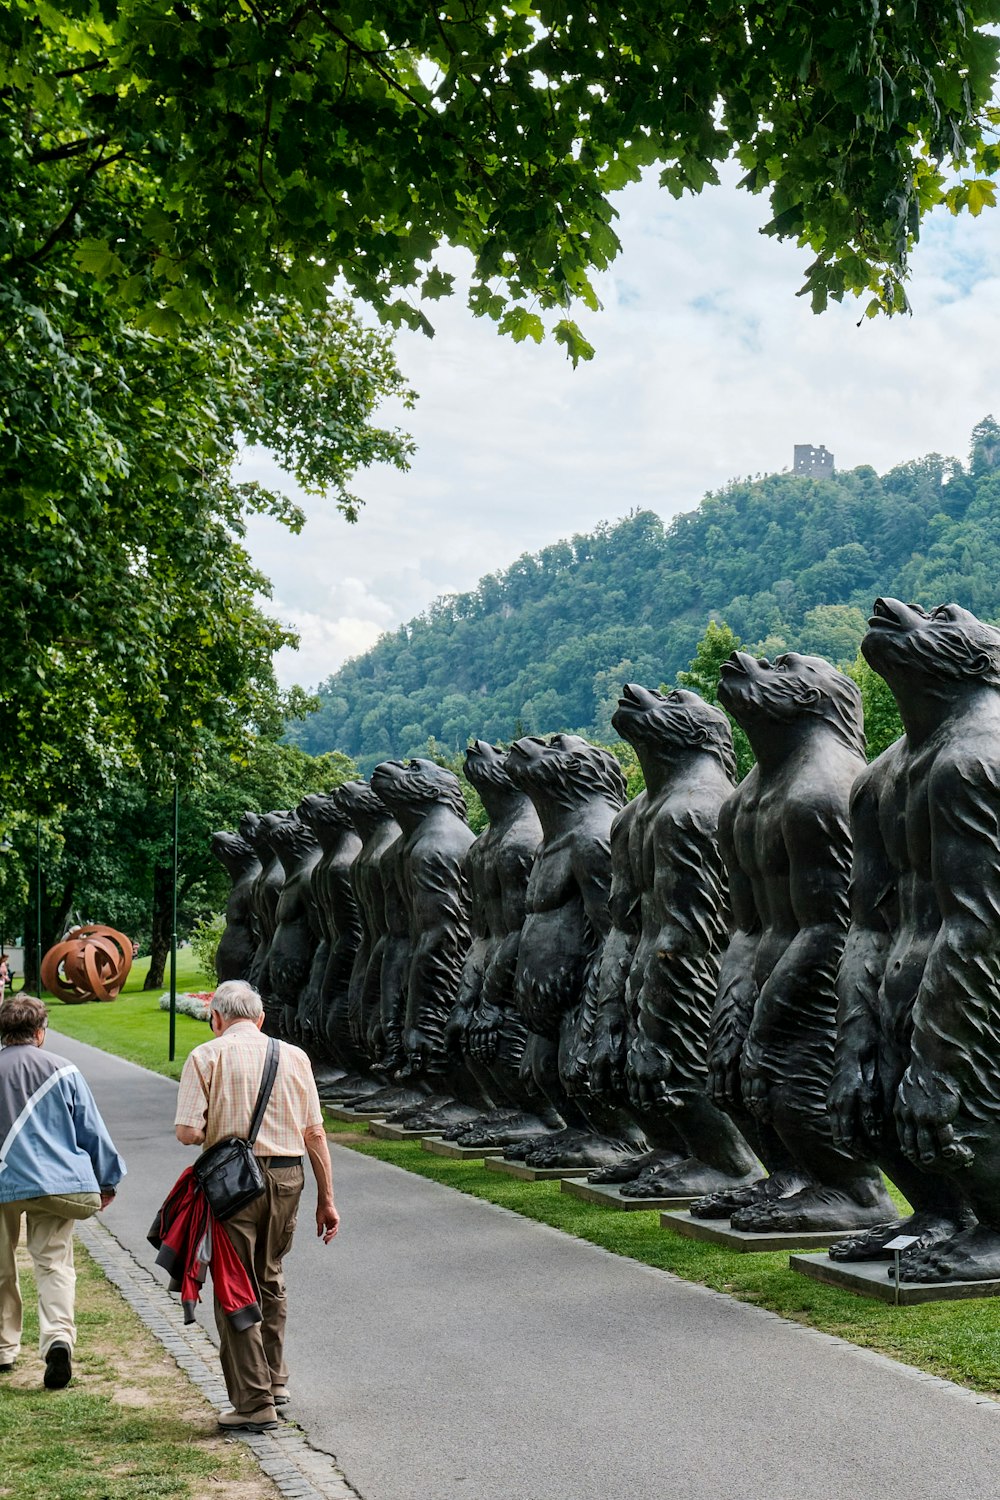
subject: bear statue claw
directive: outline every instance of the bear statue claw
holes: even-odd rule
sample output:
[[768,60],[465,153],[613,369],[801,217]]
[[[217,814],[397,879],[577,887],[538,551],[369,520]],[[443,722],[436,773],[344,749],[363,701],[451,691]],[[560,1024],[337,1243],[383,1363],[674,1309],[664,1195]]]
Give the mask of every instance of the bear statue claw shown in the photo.
[[830,1259],[840,1262],[868,1261],[880,1259],[893,1260],[893,1252],[886,1249],[888,1242],[901,1235],[916,1236],[919,1243],[903,1253],[908,1265],[918,1252],[947,1241],[973,1226],[971,1214],[963,1218],[944,1212],[920,1211],[903,1220],[893,1220],[873,1226],[864,1233],[850,1236],[832,1243],[828,1252]]
[[580,1168],[606,1166],[620,1158],[629,1148],[623,1143],[580,1131],[557,1132],[551,1139],[533,1148],[525,1158],[526,1165],[539,1168]]
[[622,1198],[687,1198],[724,1193],[745,1185],[720,1169],[691,1156],[660,1169],[633,1183],[625,1183],[620,1190]]
[[[1000,1280],[1000,1233],[981,1224],[961,1230],[950,1237],[927,1244],[919,1244],[902,1253],[900,1261],[900,1281],[911,1283],[929,1283]],[[888,1273],[892,1277],[895,1268],[890,1266]]]
[[595,1170],[588,1174],[588,1181],[597,1184],[616,1184],[642,1181],[662,1168],[671,1166],[682,1160],[681,1154],[677,1152],[655,1150],[647,1152],[620,1157],[609,1165]]
[[739,1210],[762,1201],[789,1196],[811,1185],[811,1179],[806,1175],[792,1171],[778,1171],[766,1177],[760,1177],[742,1186],[709,1194],[691,1206],[692,1217],[708,1219],[730,1218]]
[[887,1195],[876,1196],[872,1202],[864,1204],[845,1191],[821,1185],[814,1184],[788,1196],[761,1200],[738,1209],[731,1218],[732,1228],[746,1232],[769,1233],[816,1233],[884,1224],[886,1212],[892,1206]]

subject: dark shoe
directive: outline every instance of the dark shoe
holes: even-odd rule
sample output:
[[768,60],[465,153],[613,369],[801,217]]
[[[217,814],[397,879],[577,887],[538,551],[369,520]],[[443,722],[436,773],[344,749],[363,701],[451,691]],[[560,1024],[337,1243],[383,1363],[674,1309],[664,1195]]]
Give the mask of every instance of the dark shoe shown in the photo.
[[290,1399],[289,1391],[287,1386],[280,1385],[276,1385],[271,1387],[272,1393],[272,1400],[275,1407],[283,1406],[289,1403]]
[[0,1363],[0,1374],[10,1373],[14,1367],[14,1361],[9,1362]]
[[65,1342],[56,1342],[50,1346],[45,1356],[45,1370],[42,1383],[46,1389],[62,1389],[70,1383],[72,1376],[71,1349]]
[[261,1408],[251,1413],[228,1412],[218,1417],[218,1427],[225,1432],[245,1431],[253,1433],[261,1433],[277,1429],[279,1425],[273,1406]]

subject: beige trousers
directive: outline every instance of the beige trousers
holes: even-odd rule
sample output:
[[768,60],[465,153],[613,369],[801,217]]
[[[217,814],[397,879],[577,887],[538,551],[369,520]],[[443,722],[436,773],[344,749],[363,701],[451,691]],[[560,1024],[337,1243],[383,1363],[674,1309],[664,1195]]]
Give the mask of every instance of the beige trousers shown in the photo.
[[272,1405],[272,1387],[287,1384],[288,1373],[283,1354],[287,1307],[282,1261],[291,1246],[304,1179],[302,1166],[274,1167],[264,1164],[265,1193],[224,1222],[219,1228],[226,1232],[249,1276],[262,1311],[262,1323],[234,1331],[216,1299],[215,1314],[220,1340],[220,1357],[229,1398],[236,1411],[247,1414]]
[[19,1242],[22,1214],[27,1222],[27,1246],[34,1268],[38,1294],[40,1351],[43,1357],[54,1342],[65,1342],[73,1349],[76,1339],[74,1312],[76,1275],[73,1254],[73,1220],[98,1212],[101,1198],[96,1192],[33,1198],[0,1204],[0,1363],[12,1363],[21,1350],[22,1304],[15,1254]]

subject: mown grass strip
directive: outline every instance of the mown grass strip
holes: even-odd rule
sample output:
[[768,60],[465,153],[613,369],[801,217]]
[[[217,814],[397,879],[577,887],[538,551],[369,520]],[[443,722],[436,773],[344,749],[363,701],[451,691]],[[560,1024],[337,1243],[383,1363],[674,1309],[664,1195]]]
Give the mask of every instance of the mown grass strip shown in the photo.
[[0,1377],[0,1494],[23,1500],[181,1500],[236,1500],[276,1500],[277,1491],[242,1445],[225,1441],[216,1429],[214,1412],[105,1278],[81,1246],[76,1245],[78,1342],[71,1386],[53,1393],[42,1388],[43,1364],[37,1352],[37,1322],[34,1280],[23,1253],[20,1272],[25,1311],[23,1351],[12,1372]]

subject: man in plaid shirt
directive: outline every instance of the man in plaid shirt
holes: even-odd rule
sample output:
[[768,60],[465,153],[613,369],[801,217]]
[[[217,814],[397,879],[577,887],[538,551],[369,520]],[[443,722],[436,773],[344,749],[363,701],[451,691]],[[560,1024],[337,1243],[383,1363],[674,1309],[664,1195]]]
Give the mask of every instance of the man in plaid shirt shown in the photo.
[[[277,1426],[276,1407],[289,1401],[284,1342],[287,1305],[282,1262],[291,1245],[304,1178],[303,1155],[307,1153],[317,1185],[316,1232],[327,1244],[338,1232],[339,1216],[334,1204],[331,1166],[320,1104],[308,1056],[300,1049],[281,1042],[276,1078],[253,1149],[263,1169],[266,1192],[221,1224],[249,1275],[261,1309],[262,1322],[237,1332],[215,1303],[221,1362],[233,1412],[220,1416],[218,1425],[225,1430],[267,1431]],[[196,1047],[183,1064],[174,1129],[181,1144],[208,1147],[226,1136],[247,1137],[263,1071],[268,1039],[261,1033],[264,1016],[260,995],[244,981],[226,981],[215,992],[209,1008],[213,1039]]]

